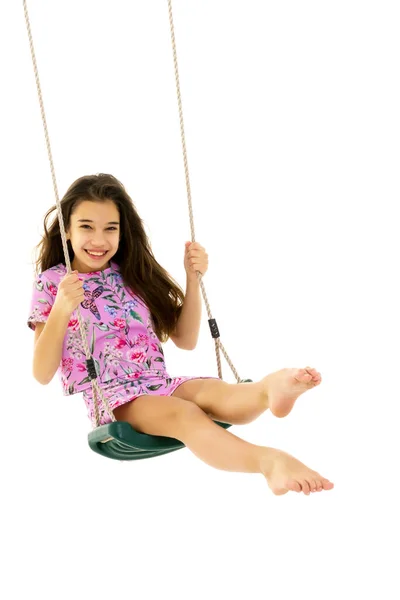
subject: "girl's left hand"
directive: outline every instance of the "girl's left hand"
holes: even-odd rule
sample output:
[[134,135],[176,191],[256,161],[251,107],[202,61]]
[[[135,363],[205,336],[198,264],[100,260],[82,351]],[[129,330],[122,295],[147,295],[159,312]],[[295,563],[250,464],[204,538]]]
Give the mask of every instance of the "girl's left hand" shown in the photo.
[[184,265],[187,275],[190,280],[197,280],[197,270],[203,275],[207,272],[208,266],[208,255],[203,247],[199,243],[195,242],[185,242],[185,248]]

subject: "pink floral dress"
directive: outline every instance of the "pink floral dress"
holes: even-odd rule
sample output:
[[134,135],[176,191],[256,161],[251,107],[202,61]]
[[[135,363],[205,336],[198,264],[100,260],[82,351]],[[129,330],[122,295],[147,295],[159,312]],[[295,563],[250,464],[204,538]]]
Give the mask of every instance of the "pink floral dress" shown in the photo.
[[[85,299],[81,304],[81,312],[85,331],[96,366],[99,384],[107,398],[112,409],[143,395],[155,395],[169,396],[184,382],[193,379],[208,379],[212,377],[196,377],[192,376],[172,377],[167,373],[162,346],[153,329],[151,314],[144,302],[125,287],[117,264],[112,261],[106,270],[78,274],[83,281]],[[89,417],[94,424],[94,410],[92,389],[86,368],[84,351],[76,313],[71,316],[63,343],[62,358],[58,371],[61,381],[64,395],[71,395],[82,392]],[[36,322],[46,322],[54,303],[60,281],[66,274],[66,267],[61,263],[40,274],[34,283],[28,326],[34,331]],[[100,403],[100,423],[104,424],[112,421]]]

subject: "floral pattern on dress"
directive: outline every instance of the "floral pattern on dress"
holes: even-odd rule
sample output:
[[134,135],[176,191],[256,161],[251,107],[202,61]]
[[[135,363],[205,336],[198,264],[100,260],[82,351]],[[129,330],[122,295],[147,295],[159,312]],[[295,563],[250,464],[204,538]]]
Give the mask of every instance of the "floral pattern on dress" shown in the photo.
[[[142,299],[134,294],[125,286],[117,264],[112,261],[109,267],[104,270],[78,274],[83,281],[85,298],[80,307],[84,331],[96,368],[99,384],[110,399],[113,408],[144,394],[171,395],[178,385],[190,379],[205,379],[209,377],[183,377],[171,378],[166,369],[164,354],[161,343],[154,331],[151,313]],[[87,373],[85,352],[76,311],[75,310],[69,321],[63,344],[62,357],[58,371],[64,395],[71,395],[83,392],[89,416],[93,420],[93,402],[91,381]],[[40,274],[34,282],[28,325],[34,331],[36,322],[46,322],[52,310],[60,281],[66,274],[66,266],[61,263]],[[102,413],[102,422],[108,422],[109,416]]]

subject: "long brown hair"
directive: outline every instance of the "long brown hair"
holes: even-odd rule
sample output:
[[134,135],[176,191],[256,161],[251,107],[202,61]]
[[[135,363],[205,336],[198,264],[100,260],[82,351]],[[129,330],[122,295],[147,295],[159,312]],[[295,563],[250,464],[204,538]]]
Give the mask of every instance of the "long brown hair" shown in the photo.
[[[66,230],[70,227],[71,214],[82,201],[113,201],[119,211],[121,237],[117,253],[112,258],[119,266],[121,275],[125,284],[146,303],[152,315],[155,333],[162,342],[166,341],[174,329],[182,308],[184,294],[181,288],[155,259],[141,219],[138,214],[130,197],[121,182],[111,175],[105,174],[98,174],[80,177],[70,186],[60,203]],[[44,234],[40,243],[36,247],[39,256],[35,261],[37,274],[61,263],[65,263],[58,217],[48,226],[49,217],[58,209],[55,204],[47,212],[44,218]],[[68,239],[68,249],[71,263],[75,254]]]

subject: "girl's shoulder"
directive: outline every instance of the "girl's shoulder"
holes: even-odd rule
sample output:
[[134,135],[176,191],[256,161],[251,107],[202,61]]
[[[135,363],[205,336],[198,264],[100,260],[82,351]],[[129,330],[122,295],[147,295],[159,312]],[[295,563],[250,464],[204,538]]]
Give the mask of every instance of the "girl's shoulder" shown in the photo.
[[66,268],[64,264],[60,263],[60,264],[54,266],[38,274],[38,279],[40,280],[49,282],[57,285],[66,274]]

